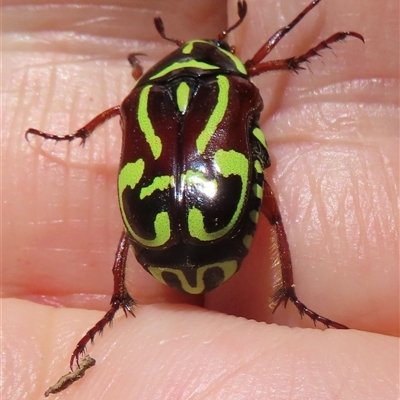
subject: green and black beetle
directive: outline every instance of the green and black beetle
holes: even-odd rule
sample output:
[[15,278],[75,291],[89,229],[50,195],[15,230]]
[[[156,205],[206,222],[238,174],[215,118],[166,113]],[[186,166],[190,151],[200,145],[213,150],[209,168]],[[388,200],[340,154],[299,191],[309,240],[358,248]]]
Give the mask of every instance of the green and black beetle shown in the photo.
[[279,70],[299,71],[303,64],[333,43],[352,36],[363,41],[363,37],[355,32],[338,32],[323,41],[303,55],[282,60],[262,61],[279,42],[321,0],[314,0],[289,24],[275,33],[256,53],[254,57],[244,63],[234,55],[234,49],[225,40],[226,35],[240,25],[248,11],[246,1],[238,1],[239,20],[228,29],[220,33],[216,40],[193,40],[186,42],[166,37],[161,18],[155,18],[156,29],[163,38],[176,44],[178,48],[159,62],[143,76],[135,53],[128,58],[138,79],[137,84],[121,105],[106,110],[73,135],[57,136],[30,129],[25,133],[57,141],[80,139],[84,142],[100,124],[115,116],[120,116],[123,138],[122,152],[118,180],[119,203],[125,228],[120,239],[113,269],[114,287],[110,310],[79,342],[71,357],[70,366],[77,363],[87,344],[112,321],[117,310],[121,307],[125,313],[133,314],[132,307],[136,304],[125,288],[125,265],[129,247],[132,246],[139,263],[159,281],[186,293],[198,294],[213,290],[238,271],[249,250],[261,210],[275,230],[282,278],[279,287],[271,301],[273,307],[291,300],[301,313],[330,327],[341,328],[345,326],[321,316],[307,308],[295,295],[289,246],[276,200],[270,187],[264,179],[263,171],[271,165],[265,140],[259,124],[263,103],[259,91],[249,78],[268,71]]

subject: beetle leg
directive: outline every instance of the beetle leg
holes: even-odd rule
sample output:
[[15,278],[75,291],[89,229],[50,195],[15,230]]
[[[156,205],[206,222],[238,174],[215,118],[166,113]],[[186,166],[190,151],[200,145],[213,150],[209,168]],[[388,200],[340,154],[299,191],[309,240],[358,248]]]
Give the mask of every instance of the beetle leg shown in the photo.
[[74,134],[70,134],[61,136],[56,135],[42,132],[42,131],[32,128],[28,129],[25,134],[25,138],[29,141],[28,136],[33,135],[39,136],[48,139],[57,141],[71,141],[80,138],[81,140],[81,145],[85,145],[84,144],[86,140],[93,132],[97,128],[108,120],[116,116],[120,115],[120,106],[116,106],[102,112],[93,119],[83,127],[77,130]]
[[253,67],[257,65],[271,52],[284,36],[288,33],[312,10],[321,0],[313,0],[298,16],[287,25],[274,33],[261,47],[253,57],[253,58],[245,62],[246,69]]
[[262,211],[269,221],[275,232],[276,238],[276,242],[279,255],[279,261],[281,273],[281,278],[277,286],[275,293],[272,297],[270,302],[271,306],[275,311],[282,302],[285,307],[289,299],[294,304],[302,316],[305,314],[311,318],[314,322],[320,322],[328,327],[333,327],[339,329],[347,329],[346,326],[331,320],[320,315],[310,309],[299,300],[295,292],[295,287],[293,279],[293,271],[289,245],[276,199],[268,183],[264,181],[264,191],[262,205]]
[[250,60],[246,61],[245,64],[246,69],[250,76],[254,76],[270,70],[295,70],[302,69],[299,65],[300,63],[308,61],[308,59],[314,56],[319,56],[318,51],[329,47],[329,44],[343,40],[348,36],[356,37],[364,42],[364,38],[359,34],[355,32],[339,32],[334,34],[327,39],[316,46],[300,57],[294,57],[283,60],[278,60],[261,63],[264,58],[271,52],[284,36],[288,33],[322,0],[313,0],[298,16],[287,25],[275,32]]
[[111,307],[104,316],[104,317],[97,322],[94,327],[87,332],[78,343],[71,356],[70,363],[71,371],[75,360],[79,367],[79,356],[85,352],[85,348],[89,341],[93,342],[95,335],[101,333],[107,324],[111,325],[114,317],[119,308],[122,307],[126,317],[128,315],[128,311],[131,315],[135,316],[132,310],[132,306],[136,306],[136,302],[129,294],[125,285],[125,271],[127,256],[129,248],[129,242],[128,235],[124,232],[123,232],[119,242],[112,271],[114,279],[114,288],[110,303]]
[[257,65],[271,52],[284,36],[292,30],[321,0],[314,0],[293,20],[289,24],[275,32],[261,47],[253,57],[253,58],[245,62],[246,69]]
[[143,68],[137,56],[145,56],[145,54],[143,53],[130,53],[127,58],[129,63],[132,67],[132,74],[133,78],[137,81],[143,74]]
[[297,57],[291,57],[286,59],[278,60],[272,60],[248,67],[246,65],[246,68],[250,76],[255,76],[268,71],[277,70],[287,70],[296,72],[301,69],[306,69],[300,65],[305,62],[309,62],[309,59],[316,56],[320,56],[319,51],[325,49],[330,48],[330,44],[340,41],[342,41],[348,36],[352,36],[358,38],[364,42],[364,38],[359,34],[355,32],[337,32],[328,38],[309,50],[304,54]]

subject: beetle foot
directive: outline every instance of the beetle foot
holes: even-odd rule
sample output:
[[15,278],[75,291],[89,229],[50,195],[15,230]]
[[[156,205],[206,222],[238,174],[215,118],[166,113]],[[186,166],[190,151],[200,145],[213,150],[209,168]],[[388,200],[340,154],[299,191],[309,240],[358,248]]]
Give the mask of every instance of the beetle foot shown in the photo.
[[305,314],[306,315],[313,320],[315,326],[318,321],[324,325],[328,328],[344,329],[348,329],[348,327],[344,325],[320,315],[307,307],[306,305],[299,300],[296,294],[293,286],[292,286],[288,288],[283,287],[278,290],[270,299],[270,307],[273,308],[273,313],[277,309],[280,304],[283,303],[285,308],[289,300],[295,305],[299,312],[302,318]]
[[[112,297],[111,304],[113,308],[117,305],[122,308],[124,313],[127,318],[128,316],[128,312],[134,317],[136,316],[135,315],[132,309],[133,307],[137,306],[137,302],[131,297],[127,291],[123,291],[125,292],[121,296],[115,297],[117,298]],[[114,302],[116,303],[114,307]],[[111,319],[110,324],[112,321]]]
[[113,295],[111,303],[111,307],[109,311],[96,323],[94,327],[87,331],[87,332],[77,344],[75,349],[71,355],[70,364],[71,371],[73,370],[73,366],[76,362],[76,366],[80,367],[79,362],[79,357],[85,353],[86,346],[90,342],[94,343],[94,337],[98,334],[102,333],[106,325],[111,325],[116,313],[121,306],[126,316],[128,311],[132,316],[135,316],[131,308],[137,304],[135,300],[126,292],[120,297]]

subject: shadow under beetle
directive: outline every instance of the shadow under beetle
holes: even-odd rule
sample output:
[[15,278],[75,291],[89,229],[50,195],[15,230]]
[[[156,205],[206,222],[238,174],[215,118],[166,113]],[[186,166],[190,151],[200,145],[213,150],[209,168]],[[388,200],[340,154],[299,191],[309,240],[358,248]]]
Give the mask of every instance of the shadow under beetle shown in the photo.
[[120,116],[123,141],[118,183],[118,195],[121,213],[125,228],[120,239],[113,268],[114,286],[110,309],[98,323],[82,337],[71,356],[70,367],[77,363],[87,344],[111,322],[119,308],[133,315],[132,307],[137,304],[125,287],[125,267],[129,246],[133,247],[138,262],[159,281],[185,293],[198,294],[213,290],[236,273],[249,250],[261,210],[275,230],[281,273],[279,286],[271,300],[271,306],[275,309],[282,303],[293,302],[301,314],[330,327],[345,329],[346,326],[319,315],[304,305],[296,296],[289,247],[276,199],[269,185],[264,179],[263,171],[271,165],[264,136],[259,127],[259,120],[263,105],[259,91],[249,78],[268,71],[279,70],[299,71],[302,65],[331,44],[351,36],[365,41],[359,33],[349,31],[336,33],[302,55],[281,60],[263,61],[279,42],[321,0],[314,0],[289,24],[275,33],[256,53],[252,58],[243,63],[234,55],[234,49],[225,40],[226,35],[240,25],[246,15],[247,5],[245,1],[238,1],[238,21],[218,36],[217,40],[194,40],[186,42],[166,36],[161,18],[155,18],[155,26],[161,37],[176,44],[178,48],[155,65],[144,76],[135,53],[128,56],[137,84],[122,104],[104,111],[72,135],[58,136],[31,129],[25,133],[57,141],[70,141],[80,138],[83,144],[97,127],[113,117]]

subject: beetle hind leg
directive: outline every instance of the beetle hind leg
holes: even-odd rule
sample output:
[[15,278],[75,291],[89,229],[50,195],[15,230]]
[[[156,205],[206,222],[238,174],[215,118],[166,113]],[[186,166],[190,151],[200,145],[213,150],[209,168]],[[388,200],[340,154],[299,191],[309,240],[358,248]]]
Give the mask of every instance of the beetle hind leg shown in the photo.
[[112,298],[110,303],[111,307],[104,316],[104,317],[97,322],[94,327],[87,332],[78,343],[71,356],[70,363],[71,370],[73,370],[73,365],[75,361],[79,367],[79,358],[81,354],[85,353],[85,349],[90,340],[93,343],[96,334],[101,334],[107,324],[111,325],[115,315],[119,308],[122,308],[127,317],[129,312],[133,316],[135,316],[132,310],[132,307],[136,306],[136,302],[129,294],[125,285],[125,271],[126,263],[129,247],[129,242],[127,234],[123,232],[118,246],[113,267],[114,287]]
[[282,302],[285,307],[289,300],[294,304],[302,316],[306,315],[312,319],[314,323],[319,322],[328,327],[333,327],[339,329],[347,329],[346,326],[331,320],[318,314],[310,309],[299,300],[295,292],[295,287],[293,279],[293,272],[289,245],[276,199],[268,183],[264,180],[264,191],[261,209],[264,215],[266,216],[274,230],[276,245],[278,256],[277,264],[279,264],[281,277],[277,280],[276,290],[270,301],[270,305],[275,311]]

